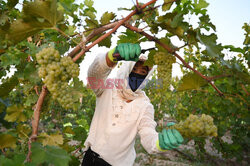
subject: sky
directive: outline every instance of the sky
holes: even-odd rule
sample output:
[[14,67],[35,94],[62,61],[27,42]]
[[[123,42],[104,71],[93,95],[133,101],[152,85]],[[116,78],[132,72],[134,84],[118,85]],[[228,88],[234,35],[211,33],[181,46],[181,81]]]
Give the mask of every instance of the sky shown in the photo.
[[[245,22],[250,23],[250,9],[249,11],[250,4],[250,0],[206,0],[209,4],[207,11],[210,17],[211,21],[216,27],[216,33],[218,37],[217,42],[221,43],[224,45],[233,45],[238,47],[242,47],[242,44],[244,40],[244,32],[242,29],[242,27]],[[102,14],[107,11],[116,13],[118,19],[119,18],[125,17],[130,13],[128,12],[120,11],[116,10],[120,7],[131,8],[136,0],[94,0],[94,7],[97,11],[97,17],[101,17]],[[109,48],[94,46],[90,51],[92,52],[86,54],[85,59],[81,65],[80,79],[86,83],[87,69],[94,59],[97,54],[108,52]],[[173,76],[180,76],[181,74],[178,64],[174,64]],[[139,2],[145,3],[150,0],[139,0]],[[179,45],[177,44],[181,43],[174,39],[173,43]],[[112,44],[111,48],[115,47],[115,40]],[[160,0],[156,3],[161,4],[164,2]],[[114,75],[116,71],[114,70],[112,74]],[[115,34],[119,35],[119,31]],[[148,46],[144,45],[144,48]]]

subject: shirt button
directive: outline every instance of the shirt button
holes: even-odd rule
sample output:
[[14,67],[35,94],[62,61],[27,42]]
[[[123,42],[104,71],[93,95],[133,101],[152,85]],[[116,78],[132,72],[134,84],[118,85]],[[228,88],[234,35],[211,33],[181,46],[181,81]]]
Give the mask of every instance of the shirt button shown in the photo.
[[120,106],[121,109],[123,109],[123,106]]
[[117,124],[113,123],[112,126],[115,126]]
[[118,118],[120,116],[117,114],[115,114],[115,117]]

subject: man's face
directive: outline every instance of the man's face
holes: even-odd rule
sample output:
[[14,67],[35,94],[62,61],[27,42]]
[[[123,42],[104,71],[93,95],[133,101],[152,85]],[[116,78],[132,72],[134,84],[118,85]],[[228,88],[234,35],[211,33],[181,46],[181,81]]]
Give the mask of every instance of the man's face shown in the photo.
[[147,75],[149,71],[149,67],[144,65],[143,66],[144,62],[142,61],[137,61],[131,72],[132,72],[142,75]]

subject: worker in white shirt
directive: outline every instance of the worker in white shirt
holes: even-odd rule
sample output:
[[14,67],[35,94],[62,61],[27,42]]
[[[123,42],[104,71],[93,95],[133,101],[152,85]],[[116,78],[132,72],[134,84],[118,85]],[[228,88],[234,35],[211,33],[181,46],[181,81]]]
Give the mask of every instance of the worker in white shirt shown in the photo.
[[[184,141],[181,135],[177,130],[165,129],[159,133],[156,132],[155,128],[157,124],[154,120],[154,109],[148,98],[142,88],[145,87],[146,81],[153,73],[153,69],[142,64],[145,62],[138,60],[142,50],[138,44],[124,43],[118,45],[107,53],[102,55],[98,55],[88,70],[88,79],[90,87],[92,88],[96,95],[96,106],[94,115],[91,124],[88,136],[84,144],[87,150],[83,159],[82,166],[132,166],[136,157],[136,155],[134,147],[136,135],[139,134],[141,143],[148,153],[158,153],[178,147]],[[119,52],[121,58],[124,60],[119,68],[116,79],[106,79],[117,63],[117,59],[113,56]]]

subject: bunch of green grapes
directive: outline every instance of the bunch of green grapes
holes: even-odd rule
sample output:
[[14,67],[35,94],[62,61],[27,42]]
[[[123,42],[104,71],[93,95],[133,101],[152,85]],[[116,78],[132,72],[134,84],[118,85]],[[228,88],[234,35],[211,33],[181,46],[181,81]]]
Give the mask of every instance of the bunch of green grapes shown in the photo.
[[58,51],[53,48],[45,48],[36,54],[37,61],[40,65],[38,73],[39,77],[43,78],[43,81],[46,85],[49,91],[51,92],[53,99],[55,99],[65,108],[71,108],[74,101],[73,100],[73,95],[70,91],[69,86],[68,88],[68,83],[71,78],[76,77],[79,75],[79,70],[78,65],[74,63],[70,57],[64,56],[66,57],[61,57]]
[[200,116],[190,114],[185,121],[182,121],[177,124],[174,125],[169,127],[169,128],[178,130],[184,138],[202,137],[206,137],[211,136],[216,137],[217,135],[217,127],[215,126],[213,122],[213,118],[211,116],[203,114]]
[[176,62],[176,58],[171,54],[163,52],[159,52],[154,55],[154,61],[157,66],[157,70],[158,72],[157,74],[159,79],[161,79],[163,84],[163,88],[165,89],[169,87],[171,81],[172,75],[172,64]]

